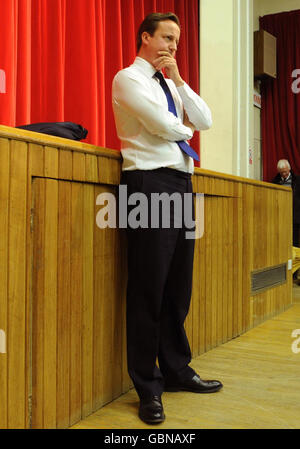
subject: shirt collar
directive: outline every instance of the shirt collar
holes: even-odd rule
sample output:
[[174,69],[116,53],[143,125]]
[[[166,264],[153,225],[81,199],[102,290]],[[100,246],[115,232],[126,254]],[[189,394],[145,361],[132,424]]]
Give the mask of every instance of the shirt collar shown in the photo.
[[286,182],[290,179],[291,175],[291,171],[288,176],[286,177],[288,178],[282,178],[281,176],[282,181]]
[[153,67],[154,66],[144,59],[138,56],[137,56],[134,62],[134,65],[138,66],[143,72],[146,76],[149,76],[149,78],[152,78],[156,72],[156,69]]

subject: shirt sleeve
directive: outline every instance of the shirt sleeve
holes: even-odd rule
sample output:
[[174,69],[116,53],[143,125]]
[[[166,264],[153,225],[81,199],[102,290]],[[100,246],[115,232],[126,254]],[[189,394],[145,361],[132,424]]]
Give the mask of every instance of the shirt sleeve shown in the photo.
[[212,119],[211,112],[209,108],[203,99],[198,95],[185,83],[183,84],[185,85],[177,87],[177,90],[182,100],[184,108],[186,112],[191,123],[195,126],[196,130],[204,130],[209,129],[212,125]]
[[124,71],[120,71],[114,78],[112,89],[113,104],[122,108],[129,114],[135,117],[147,130],[151,134],[156,135],[166,140],[172,141],[189,140],[193,134],[191,129],[183,124],[180,119],[170,112],[161,104],[156,100],[149,87],[145,86],[142,81]]

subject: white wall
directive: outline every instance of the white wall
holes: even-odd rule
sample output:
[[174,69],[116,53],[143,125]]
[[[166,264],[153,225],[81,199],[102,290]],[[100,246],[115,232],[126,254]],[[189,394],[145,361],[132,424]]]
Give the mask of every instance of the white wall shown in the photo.
[[213,170],[247,177],[251,176],[251,168],[249,164],[249,150],[254,144],[253,138],[254,120],[252,99],[253,61],[253,40],[252,36],[253,28],[252,20],[253,10],[253,0],[200,0],[200,94],[211,108],[213,117],[213,125],[210,130],[201,133],[201,167]]
[[[210,130],[201,132],[201,167],[212,170],[261,180],[261,137],[260,128],[261,124],[260,109],[253,106],[254,75],[253,64],[253,32],[259,28],[259,16],[291,10],[300,9],[300,0],[199,0],[200,9],[200,94],[211,108],[213,117],[213,125]],[[249,157],[249,151],[252,156],[252,164]]]
[[300,0],[254,0],[254,13],[258,21],[258,16],[263,16],[268,14],[272,14],[281,12],[295,10],[300,9]]
[[[253,31],[259,30],[259,17],[265,15],[278,13],[286,11],[290,11],[300,9],[300,0],[254,0],[253,5]],[[254,174],[254,178],[260,179],[261,173],[261,110],[255,107],[254,108]],[[260,87],[259,83],[255,83],[255,86],[259,92],[260,91]]]

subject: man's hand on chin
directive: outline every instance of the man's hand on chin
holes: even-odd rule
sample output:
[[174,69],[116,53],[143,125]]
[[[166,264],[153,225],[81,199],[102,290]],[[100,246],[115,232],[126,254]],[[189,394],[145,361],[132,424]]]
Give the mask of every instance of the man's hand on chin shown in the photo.
[[165,69],[166,75],[174,82],[177,87],[181,86],[185,83],[184,82],[180,75],[178,68],[176,59],[167,51],[159,51],[158,53],[159,57],[153,61],[153,65],[157,71],[159,71],[163,69]]

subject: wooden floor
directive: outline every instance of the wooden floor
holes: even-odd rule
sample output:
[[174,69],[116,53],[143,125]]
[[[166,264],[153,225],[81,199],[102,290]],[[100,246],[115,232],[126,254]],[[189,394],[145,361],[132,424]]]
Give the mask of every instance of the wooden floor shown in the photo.
[[203,395],[184,392],[164,393],[163,402],[167,421],[157,426],[148,426],[137,417],[138,399],[135,390],[132,390],[72,427],[74,429],[222,429],[300,429],[300,353],[292,352],[292,344],[295,339],[291,335],[293,330],[300,329],[300,288],[294,285],[294,304],[283,313],[231,341],[208,352],[193,360],[192,367],[205,379],[217,378],[223,382],[224,388],[216,394]]

